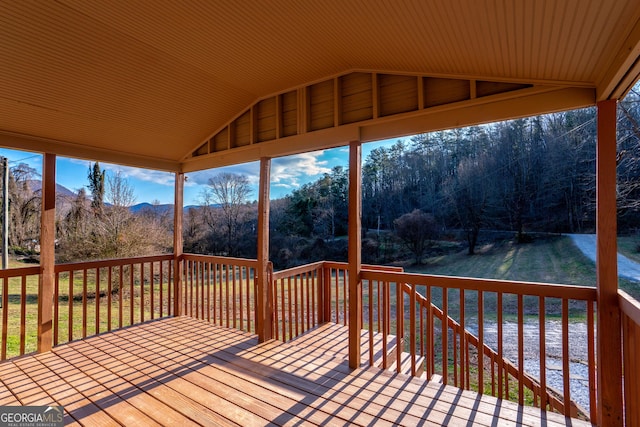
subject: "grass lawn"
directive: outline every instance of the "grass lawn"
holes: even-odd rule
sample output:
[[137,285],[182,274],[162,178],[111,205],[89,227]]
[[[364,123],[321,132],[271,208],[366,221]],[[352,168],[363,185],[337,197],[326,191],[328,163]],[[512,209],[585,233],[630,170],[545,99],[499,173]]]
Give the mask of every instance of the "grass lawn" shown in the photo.
[[[517,244],[512,241],[501,241],[479,247],[476,255],[470,256],[464,251],[452,255],[428,258],[424,265],[406,267],[407,271],[416,273],[499,279],[505,280],[538,282],[590,286],[596,286],[596,273],[595,264],[581,253],[568,236],[561,236],[535,240],[533,243]],[[640,283],[621,278],[618,286],[636,298],[640,298]],[[627,245],[628,240],[620,239],[619,244]],[[639,263],[640,254],[636,255]]]
[[[112,289],[110,310],[107,295],[107,280],[106,269],[102,269],[99,304],[96,304],[96,280],[95,269],[87,274],[86,287],[86,304],[83,304],[84,281],[82,274],[75,273],[70,299],[68,274],[64,273],[60,275],[60,281],[58,301],[58,344],[72,339],[76,339],[106,331],[111,323],[112,330],[119,327],[119,294]],[[8,305],[0,310],[0,314],[7,310],[7,320],[6,327],[7,333],[6,352],[7,358],[36,351],[37,340],[38,275],[27,276],[24,286],[20,278],[10,279],[8,285]],[[132,307],[131,290],[127,283],[123,292],[123,313],[122,326],[140,322],[143,314],[145,320],[152,318],[150,301],[151,289],[147,278],[142,292],[139,280],[134,282]],[[159,317],[160,285],[156,282],[153,289],[154,301],[154,317]],[[165,282],[162,286],[164,303],[163,308],[163,316],[168,314],[167,299],[169,285]],[[10,268],[30,266],[11,259]],[[144,292],[144,304],[142,310],[139,296]],[[71,336],[69,332],[70,308],[72,313]],[[0,316],[0,331],[4,330],[3,316]],[[23,298],[25,301],[23,314],[21,310]],[[115,286],[115,277],[112,277],[112,286]]]

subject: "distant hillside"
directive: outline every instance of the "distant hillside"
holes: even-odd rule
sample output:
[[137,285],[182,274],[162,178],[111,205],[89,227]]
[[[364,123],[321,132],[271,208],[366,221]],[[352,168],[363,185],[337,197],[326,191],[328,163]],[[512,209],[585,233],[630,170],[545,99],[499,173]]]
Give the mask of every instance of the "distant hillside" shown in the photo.
[[143,202],[132,206],[129,208],[131,212],[135,213],[139,213],[143,212],[148,211],[159,214],[172,213],[174,206],[173,204],[159,204],[155,205],[147,202]]
[[[129,208],[133,213],[141,213],[145,211],[151,211],[160,214],[173,213],[174,204],[161,204],[155,205],[147,202],[143,202],[134,205]],[[71,201],[77,197],[77,193],[59,184],[56,184],[56,195],[59,200],[62,199],[66,201]],[[41,180],[29,180],[28,185],[32,191],[40,191],[42,186]],[[199,205],[189,205],[184,207],[185,212],[190,209],[198,209],[202,207]],[[219,203],[210,206],[216,208],[220,207]],[[86,195],[90,200],[91,196]]]
[[[71,198],[75,198],[77,194],[73,191],[59,184],[56,184],[56,192],[57,196],[67,197]],[[42,180],[28,180],[27,183],[32,191],[36,192],[37,191],[41,191],[42,185]]]

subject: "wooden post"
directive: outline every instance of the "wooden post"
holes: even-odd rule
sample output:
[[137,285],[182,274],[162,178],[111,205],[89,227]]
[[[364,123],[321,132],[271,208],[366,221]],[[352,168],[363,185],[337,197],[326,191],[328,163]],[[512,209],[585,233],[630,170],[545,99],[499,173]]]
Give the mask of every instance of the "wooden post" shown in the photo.
[[597,196],[597,260],[596,264],[597,288],[597,389],[598,426],[623,426],[622,391],[622,357],[621,324],[618,294],[616,181],[616,122],[617,100],[607,100],[598,103],[598,135],[596,159]]
[[174,308],[173,310],[174,316],[180,316],[182,313],[182,266],[183,244],[183,223],[184,185],[185,177],[184,173],[175,173],[174,198],[174,234],[173,238],[174,256]]
[[52,317],[53,307],[53,294],[55,279],[55,222],[56,174],[56,156],[52,154],[44,154],[43,160],[42,181],[41,231],[40,236],[40,262],[42,273],[39,283],[38,302],[37,353],[50,351],[52,347],[52,341],[53,321]]
[[361,209],[362,205],[361,192],[361,141],[352,141],[350,145],[349,170],[349,194],[348,217],[348,246],[349,278],[348,289],[349,325],[349,366],[353,369],[360,367],[360,336],[362,327],[361,322],[362,315],[360,271],[361,273]]
[[261,158],[260,163],[260,176],[258,210],[258,246],[257,250],[258,270],[256,273],[258,276],[258,290],[256,298],[256,323],[259,342],[264,342],[273,338],[273,325],[272,312],[273,308],[272,293],[272,284],[268,273],[269,257],[269,225],[270,203],[270,180],[271,158]]

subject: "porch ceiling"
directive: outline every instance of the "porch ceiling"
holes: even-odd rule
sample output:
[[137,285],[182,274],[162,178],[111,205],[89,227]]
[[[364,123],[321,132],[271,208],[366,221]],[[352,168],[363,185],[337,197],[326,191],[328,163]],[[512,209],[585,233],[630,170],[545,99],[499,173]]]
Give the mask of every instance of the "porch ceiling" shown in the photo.
[[[640,75],[640,3],[636,0],[544,0],[533,2],[494,1],[406,0],[399,2],[360,0],[327,0],[312,2],[294,0],[158,2],[63,0],[52,2],[8,1],[0,3],[0,145],[166,170],[181,170],[192,153],[256,102],[277,94],[355,71],[518,83],[549,88],[580,88],[580,96],[569,102],[561,89],[533,111],[552,111],[623,96]],[[461,125],[516,116],[519,110],[504,107],[485,119],[482,115],[451,123]],[[399,135],[414,131],[397,124],[386,133]],[[212,163],[226,153],[206,152]],[[190,169],[208,166],[203,161]],[[432,114],[421,107],[421,115]]]

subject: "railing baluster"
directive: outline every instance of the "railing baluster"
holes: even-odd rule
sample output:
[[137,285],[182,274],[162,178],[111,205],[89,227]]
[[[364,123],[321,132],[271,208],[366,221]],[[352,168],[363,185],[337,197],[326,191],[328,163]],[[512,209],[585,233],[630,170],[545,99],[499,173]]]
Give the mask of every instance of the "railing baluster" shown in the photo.
[[404,298],[403,283],[396,283],[396,313],[397,317],[396,322],[396,370],[399,374],[401,371],[401,355],[403,350],[404,338]]
[[26,276],[21,276],[20,301],[20,355],[22,355],[25,353],[26,327]]
[[83,280],[82,303],[82,337],[86,339],[87,333],[87,276],[88,272],[86,268],[83,271]]
[[229,266],[228,264],[224,264],[225,284],[225,305],[226,327],[229,328],[230,326],[230,306],[229,302],[230,294],[229,287],[230,283],[229,276]]
[[134,303],[134,264],[129,264],[130,271],[129,274],[129,286],[130,290],[129,301],[130,320],[129,325],[135,324],[134,323],[134,308],[135,310]]
[[164,300],[163,296],[164,280],[164,265],[163,261],[160,261],[159,276],[159,317],[161,318],[165,316],[163,316],[164,308]]
[[448,385],[448,324],[448,288],[442,287],[442,304],[443,316],[441,324],[442,334],[442,360],[443,384]]
[[8,286],[9,278],[5,277],[2,280],[2,339],[0,351],[0,360],[5,360],[7,357],[8,319]]
[[311,272],[305,272],[304,275],[304,284],[303,286],[306,290],[305,294],[306,298],[306,327],[305,331],[311,328],[311,313],[313,305],[311,303],[311,297],[310,282],[310,278],[312,274]]
[[524,344],[524,318],[523,299],[523,295],[518,294],[517,298],[518,314],[518,401],[520,405],[524,405],[524,390],[523,386],[524,370],[524,354],[523,350]]
[[570,359],[569,350],[569,328],[568,322],[569,312],[568,299],[563,297],[562,302],[562,347],[563,369],[563,391],[564,415],[571,416],[570,393],[570,388],[569,377],[570,373],[569,366]]
[[506,393],[503,395],[503,374],[505,370],[504,366],[503,349],[503,293],[498,291],[497,298],[497,336],[498,358],[498,398],[508,398],[508,383],[506,379],[508,377],[508,373],[505,374],[505,381]]
[[288,296],[288,314],[289,334],[288,339],[292,339],[293,337],[293,328],[294,324],[292,314],[293,316],[292,309],[292,278],[288,276],[287,280],[288,284],[287,288]]
[[145,302],[144,295],[145,290],[144,283],[145,279],[144,270],[144,263],[140,263],[140,319],[141,323],[145,321],[144,320],[145,316],[144,315],[145,309],[144,300]]
[[154,267],[153,269],[154,264],[152,261],[149,266],[149,277],[150,277],[149,281],[150,281],[149,287],[150,293],[149,291],[150,297],[149,296],[150,302],[150,317],[151,319],[155,319],[154,302],[155,291],[154,290],[154,283],[155,279],[154,274]]
[[478,342],[478,390],[480,394],[484,394],[484,295],[483,291],[478,291]]
[[232,297],[232,303],[233,323],[233,329],[237,328],[237,296],[236,269],[236,265],[231,265],[231,271],[232,271],[231,275]]
[[74,279],[75,271],[70,269],[69,273],[69,280],[68,303],[68,341],[73,341],[73,311],[74,289]]
[[374,316],[373,309],[374,305],[373,296],[373,282],[369,280],[368,283],[368,313],[369,323],[368,327],[369,345],[369,366],[373,366],[374,358]]
[[409,316],[410,316],[409,323],[409,333],[410,345],[409,345],[411,357],[411,375],[414,376],[416,375],[416,327],[415,323],[416,313],[415,304],[416,306],[416,285],[411,283],[411,292],[409,296],[410,311]]
[[427,345],[430,349],[429,354],[429,361],[428,363],[429,369],[427,374],[429,379],[435,374],[435,349],[434,330],[435,326],[433,305],[432,300],[432,291],[431,286],[426,286],[426,295],[428,307],[427,324]]
[[110,266],[107,273],[107,330],[110,331],[112,330],[112,267]]
[[[588,350],[588,366],[591,367],[595,366],[595,338],[594,333],[595,329],[594,320],[594,305],[593,301],[586,301],[587,317],[587,328]],[[590,416],[591,420],[597,420],[596,388],[596,369],[589,369],[589,390]],[[625,354],[632,354],[629,352],[625,351]]]
[[239,322],[240,322],[239,326],[240,330],[244,330],[244,323],[243,296],[243,282],[242,267],[238,267],[237,271],[238,277],[238,288],[239,296],[238,294],[239,316]]
[[119,328],[123,328],[123,301],[124,279],[123,275],[124,273],[123,269],[123,265],[119,265],[119,291],[118,289],[119,296],[119,315],[118,320],[119,324]]
[[346,269],[342,269],[343,287],[343,292],[342,290],[343,298],[343,325],[347,326],[348,318],[347,307],[348,309],[348,294],[347,290],[348,280],[348,270]]
[[100,268],[96,268],[95,273],[95,298],[94,296],[95,304],[95,334],[99,334],[100,328]]
[[58,345],[59,339],[59,290],[60,282],[59,278],[60,274],[56,272],[55,276],[54,289],[54,295],[53,302],[54,300],[53,315],[53,344],[54,346]]
[[388,365],[388,345],[387,341],[389,332],[388,326],[389,322],[389,312],[388,312],[390,303],[389,300],[389,283],[383,280],[382,285],[382,310],[381,314],[382,318],[382,350],[383,366],[385,370]]
[[465,330],[466,325],[465,322],[465,289],[460,289],[459,295],[460,329],[460,388],[468,388],[468,386],[465,387],[466,369],[467,364],[466,359],[466,352],[467,344]]
[[545,315],[546,317],[545,298],[541,296],[539,299],[539,311],[538,315],[539,321],[539,352],[540,374],[540,406],[542,409],[546,409],[547,403],[546,368],[546,322]]

